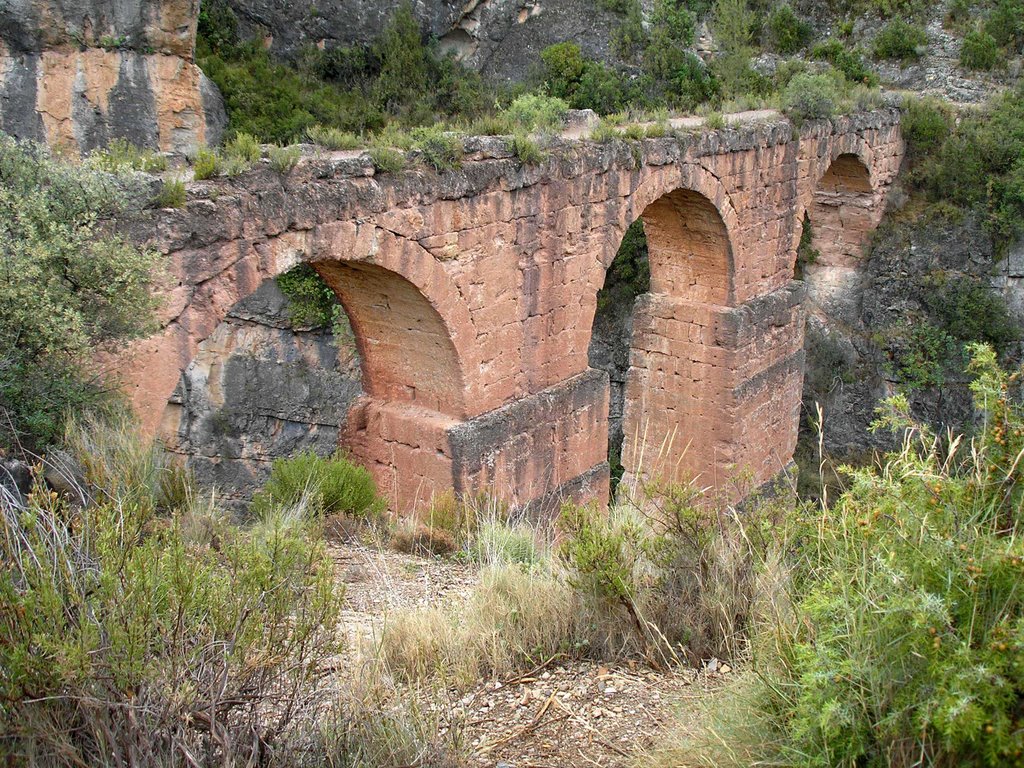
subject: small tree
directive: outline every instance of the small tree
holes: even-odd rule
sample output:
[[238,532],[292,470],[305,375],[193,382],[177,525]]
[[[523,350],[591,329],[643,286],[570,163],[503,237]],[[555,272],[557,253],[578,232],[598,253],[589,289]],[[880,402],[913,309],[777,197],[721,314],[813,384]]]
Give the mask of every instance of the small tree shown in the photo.
[[151,327],[154,302],[149,289],[156,255],[129,242],[117,230],[114,217],[131,211],[137,200],[146,200],[145,188],[131,176],[103,172],[58,161],[43,147],[19,143],[0,133],[0,383],[0,450],[38,449],[60,434],[66,412],[100,404],[108,398],[90,362],[93,352],[143,334]]

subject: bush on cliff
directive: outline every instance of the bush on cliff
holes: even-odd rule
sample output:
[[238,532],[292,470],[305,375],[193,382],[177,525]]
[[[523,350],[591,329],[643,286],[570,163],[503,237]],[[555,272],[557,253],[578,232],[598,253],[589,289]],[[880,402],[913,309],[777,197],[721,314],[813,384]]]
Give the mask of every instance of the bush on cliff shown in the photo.
[[255,515],[262,516],[283,508],[300,508],[311,518],[340,514],[356,519],[378,516],[384,509],[384,502],[377,494],[372,478],[366,469],[352,464],[341,452],[329,458],[321,457],[309,450],[286,459],[278,459],[273,462],[270,478],[264,488],[253,497],[252,508]]
[[965,208],[980,208],[986,212],[988,228],[1002,245],[1024,235],[1024,84],[1018,86],[996,96],[981,109],[965,112],[953,130],[927,154],[918,158],[910,176],[915,185],[933,200],[943,200]]
[[103,172],[58,161],[42,147],[18,143],[0,133],[0,319],[0,451],[39,450],[61,434],[67,413],[111,403],[111,398],[92,361],[94,354],[144,333],[152,327],[154,302],[149,289],[157,255],[130,243],[118,230],[114,218],[131,212],[149,194],[134,177]]

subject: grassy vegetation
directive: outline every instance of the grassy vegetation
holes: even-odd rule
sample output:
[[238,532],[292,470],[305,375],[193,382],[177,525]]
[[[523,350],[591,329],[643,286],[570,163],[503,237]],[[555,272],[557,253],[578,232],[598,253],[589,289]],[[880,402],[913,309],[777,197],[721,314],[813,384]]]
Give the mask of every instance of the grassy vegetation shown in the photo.
[[666,751],[654,764],[739,765],[938,765],[997,766],[1018,765],[1023,744],[1019,705],[1024,689],[1019,660],[1024,609],[1020,589],[1020,515],[1022,490],[1018,465],[1024,444],[1021,405],[1010,394],[1018,379],[1000,372],[991,348],[974,347],[971,368],[976,405],[984,415],[983,428],[974,440],[940,438],[908,419],[905,399],[894,399],[878,425],[900,432],[903,443],[877,466],[849,472],[849,489],[833,506],[796,517],[791,530],[790,589],[755,637],[753,671],[707,733]]

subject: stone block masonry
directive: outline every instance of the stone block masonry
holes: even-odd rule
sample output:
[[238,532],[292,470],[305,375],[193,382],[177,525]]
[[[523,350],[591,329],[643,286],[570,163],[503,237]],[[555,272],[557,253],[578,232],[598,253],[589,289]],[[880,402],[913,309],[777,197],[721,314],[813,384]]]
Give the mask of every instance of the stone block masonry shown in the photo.
[[[643,218],[650,253],[651,289],[636,302],[626,391],[623,462],[626,474],[644,473],[729,490],[740,473],[756,486],[770,480],[790,463],[797,435],[803,363],[804,286],[792,280],[804,214],[812,221],[816,247],[841,268],[857,258],[878,218],[904,153],[896,110],[883,110],[795,127],[779,116],[724,129],[629,143],[560,139],[543,165],[523,167],[500,139],[470,138],[462,168],[440,174],[417,168],[395,174],[376,174],[367,156],[349,152],[309,157],[283,178],[265,166],[236,178],[191,184],[186,206],[134,225],[135,236],[166,253],[168,284],[162,331],[128,349],[120,367],[125,386],[149,430],[154,433],[182,371],[233,305],[296,263],[309,262],[338,294],[350,318],[360,355],[364,393],[348,412],[340,443],[373,471],[397,510],[414,508],[441,490],[494,493],[547,512],[561,497],[607,499],[608,383],[606,374],[588,369],[588,352],[598,293],[628,225]],[[655,462],[660,445],[673,446]]]

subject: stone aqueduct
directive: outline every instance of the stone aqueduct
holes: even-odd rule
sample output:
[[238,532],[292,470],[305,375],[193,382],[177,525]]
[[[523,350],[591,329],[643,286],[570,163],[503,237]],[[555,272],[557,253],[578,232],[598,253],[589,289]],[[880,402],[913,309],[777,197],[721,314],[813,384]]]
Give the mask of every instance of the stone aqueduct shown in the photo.
[[148,431],[175,431],[177,414],[167,401],[192,355],[234,304],[268,279],[303,261],[311,264],[338,295],[348,313],[362,360],[365,393],[349,413],[341,445],[369,468],[397,509],[408,509],[444,488],[466,493],[487,489],[515,502],[549,506],[563,497],[607,499],[608,375],[588,368],[588,348],[598,292],[628,225],[642,217],[650,251],[651,290],[636,301],[626,396],[623,463],[627,473],[656,473],[723,489],[741,469],[757,484],[772,480],[790,464],[796,443],[803,373],[803,328],[808,287],[792,278],[805,213],[820,255],[806,277],[817,306],[841,300],[904,155],[896,110],[884,110],[795,128],[781,118],[713,132],[630,143],[560,142],[543,165],[524,168],[500,139],[470,139],[462,168],[441,174],[420,170],[375,175],[367,157],[337,152],[305,161],[284,178],[266,168],[235,179],[191,185],[187,207],[160,212],[137,232],[166,253],[168,279],[161,331],[129,349],[118,367]]

